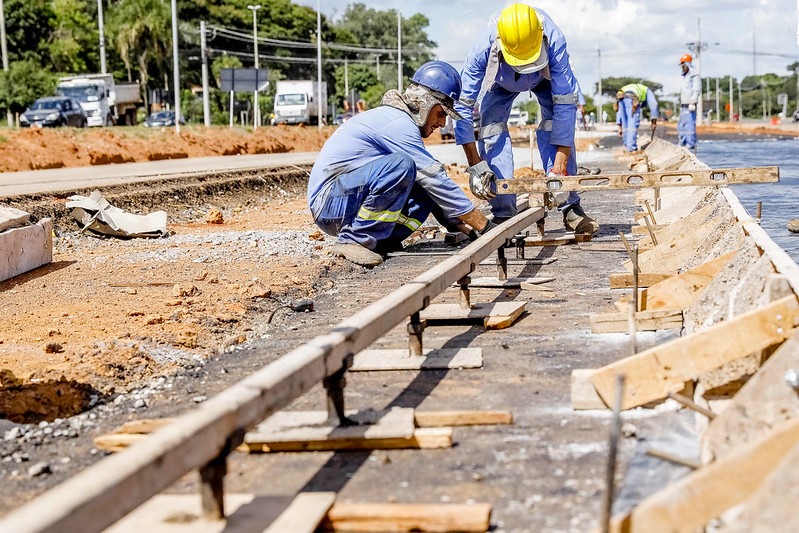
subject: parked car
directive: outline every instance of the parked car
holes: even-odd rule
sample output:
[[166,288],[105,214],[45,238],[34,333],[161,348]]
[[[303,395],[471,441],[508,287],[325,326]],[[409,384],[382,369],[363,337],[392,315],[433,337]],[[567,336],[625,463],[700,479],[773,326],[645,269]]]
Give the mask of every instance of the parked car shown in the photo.
[[[144,127],[154,127],[175,126],[175,110],[163,110],[161,111],[153,112],[147,117],[143,123]],[[179,124],[184,125],[185,121],[181,115]]]
[[793,121],[794,123],[799,122],[799,110],[798,110],[794,113],[793,117]]
[[87,125],[87,118],[79,102],[73,98],[60,96],[38,98],[20,117],[20,127],[49,127],[68,126],[82,128]]

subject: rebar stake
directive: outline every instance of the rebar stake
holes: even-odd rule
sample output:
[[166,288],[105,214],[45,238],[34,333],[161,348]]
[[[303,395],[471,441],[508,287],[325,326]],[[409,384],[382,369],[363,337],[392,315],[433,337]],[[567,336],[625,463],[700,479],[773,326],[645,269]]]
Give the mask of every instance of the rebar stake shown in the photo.
[[459,304],[462,309],[471,309],[470,294],[470,290],[469,285],[471,281],[470,276],[465,276],[459,280],[460,289],[459,296]]
[[504,246],[500,246],[497,250],[497,276],[498,280],[503,281],[507,280],[507,259],[505,255],[505,251]]
[[323,379],[323,385],[327,392],[327,402],[328,420],[331,421],[337,418],[340,426],[348,426],[357,425],[357,423],[346,416],[345,412],[344,389],[346,385],[346,371],[351,366],[352,360],[352,355],[347,357],[343,367],[339,370]]
[[416,356],[421,357],[423,354],[423,332],[425,328],[425,323],[420,318],[420,312],[415,312],[410,317],[410,321],[407,325],[407,329],[409,336],[409,352],[411,356]]
[[618,447],[618,441],[621,430],[621,407],[623,398],[624,384],[625,380],[624,375],[620,374],[616,376],[616,394],[613,411],[613,416],[609,441],[609,452],[606,476],[606,489],[603,508],[602,506],[602,533],[610,533],[611,517],[615,489],[616,462]]
[[756,207],[756,222],[759,226],[761,224],[762,212],[762,201],[758,201]]

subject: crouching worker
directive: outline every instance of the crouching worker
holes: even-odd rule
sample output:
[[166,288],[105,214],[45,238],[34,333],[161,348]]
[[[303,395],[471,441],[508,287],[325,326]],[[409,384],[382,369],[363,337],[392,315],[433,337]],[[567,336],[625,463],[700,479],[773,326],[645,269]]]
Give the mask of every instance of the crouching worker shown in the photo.
[[456,120],[461,118],[454,110],[454,102],[459,99],[461,90],[460,75],[450,64],[433,60],[421,66],[415,73],[407,90],[401,94],[396,90],[387,91],[379,107],[358,114],[340,126],[324,145],[312,169],[307,193],[310,210],[316,223],[323,232],[338,237],[330,252],[359,265],[374,266],[382,263],[384,254],[401,249],[401,243],[433,213],[439,221],[450,227],[457,227],[474,239],[494,227],[449,177],[444,168],[426,149],[422,140],[444,125],[448,115]]

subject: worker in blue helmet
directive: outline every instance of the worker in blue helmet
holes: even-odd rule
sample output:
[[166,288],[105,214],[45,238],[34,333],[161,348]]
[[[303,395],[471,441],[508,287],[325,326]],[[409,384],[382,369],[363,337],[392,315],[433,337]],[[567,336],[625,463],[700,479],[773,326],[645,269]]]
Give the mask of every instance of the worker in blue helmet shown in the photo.
[[450,65],[441,61],[432,61],[420,66],[405,92],[390,90],[384,95],[381,106],[358,114],[340,126],[324,145],[312,169],[307,194],[309,206],[315,222],[325,232],[338,238],[331,252],[354,263],[369,267],[379,265],[387,253],[401,248],[401,243],[433,213],[438,220],[447,221],[474,239],[494,227],[446,173],[444,166],[426,150],[423,141],[444,124],[448,116],[456,120],[462,119],[454,109],[454,103],[460,98],[461,86],[459,73]]

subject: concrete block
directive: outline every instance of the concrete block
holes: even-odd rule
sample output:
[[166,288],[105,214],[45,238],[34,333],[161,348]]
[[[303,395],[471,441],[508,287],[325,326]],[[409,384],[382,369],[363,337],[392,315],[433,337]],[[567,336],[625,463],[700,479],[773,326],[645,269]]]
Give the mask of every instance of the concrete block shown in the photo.
[[52,237],[53,225],[51,219],[46,218],[33,225],[14,228],[0,232],[0,281],[4,281],[41,266],[52,262]]

